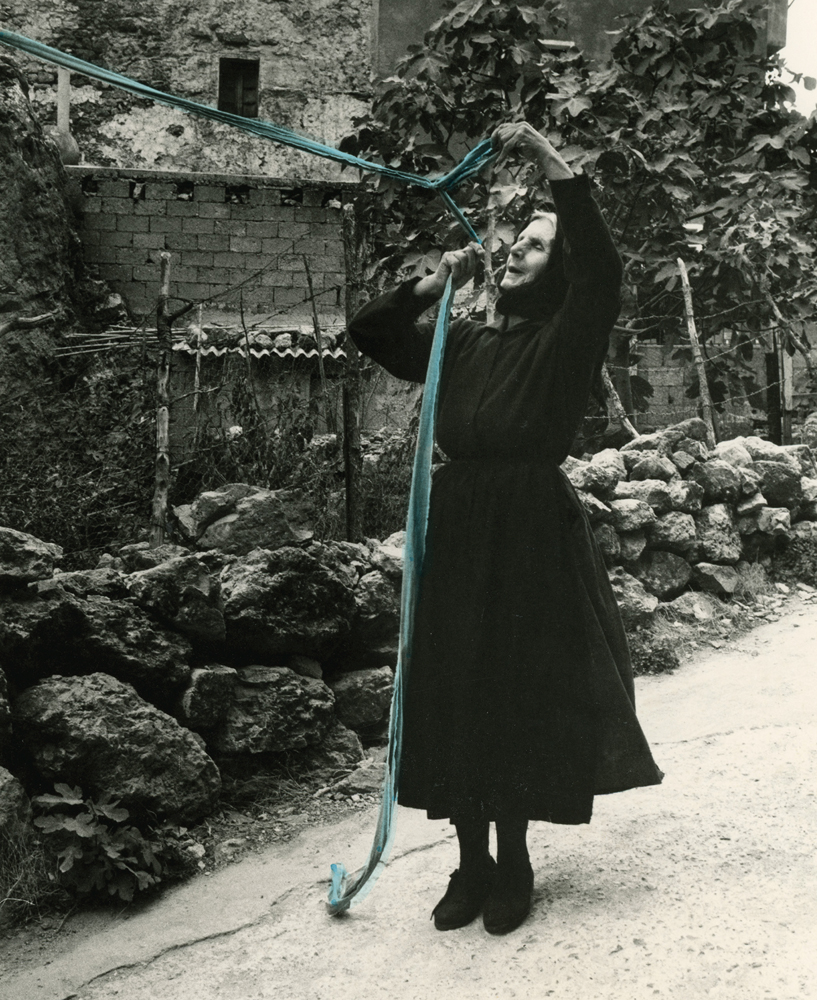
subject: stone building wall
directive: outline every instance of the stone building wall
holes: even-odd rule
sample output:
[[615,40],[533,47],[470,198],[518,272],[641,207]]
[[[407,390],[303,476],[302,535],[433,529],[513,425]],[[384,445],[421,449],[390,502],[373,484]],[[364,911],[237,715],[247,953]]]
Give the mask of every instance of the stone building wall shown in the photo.
[[[0,23],[7,28],[150,85],[212,106],[218,103],[221,59],[258,61],[258,116],[336,146],[350,127],[352,118],[367,108],[372,88],[373,0],[246,0],[240,4],[221,0],[83,0],[0,0]],[[319,179],[340,176],[337,165],[138,98],[74,74],[72,80],[71,126],[85,163],[125,167],[142,167],[204,172],[258,174]],[[56,122],[56,68],[18,53],[15,57],[33,85],[33,99],[39,118],[47,124]]]
[[159,286],[159,253],[171,252],[171,295],[197,301],[207,299],[205,319],[218,321],[225,312],[235,317],[240,307],[236,285],[263,270],[243,287],[243,302],[248,318],[264,313],[285,316],[289,319],[311,316],[304,256],[308,259],[320,317],[331,323],[343,315],[344,264],[341,231],[342,183],[297,183],[266,177],[81,167],[66,168],[83,193],[81,237],[86,261],[123,297],[134,316],[154,310]]

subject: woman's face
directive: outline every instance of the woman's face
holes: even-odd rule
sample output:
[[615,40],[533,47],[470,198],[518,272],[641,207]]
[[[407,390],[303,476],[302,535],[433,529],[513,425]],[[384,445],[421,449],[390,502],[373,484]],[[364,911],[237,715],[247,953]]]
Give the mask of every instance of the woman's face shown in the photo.
[[542,274],[550,256],[556,231],[556,216],[550,215],[534,218],[520,234],[511,248],[505,271],[499,285],[499,290],[503,292],[522,288],[533,282]]

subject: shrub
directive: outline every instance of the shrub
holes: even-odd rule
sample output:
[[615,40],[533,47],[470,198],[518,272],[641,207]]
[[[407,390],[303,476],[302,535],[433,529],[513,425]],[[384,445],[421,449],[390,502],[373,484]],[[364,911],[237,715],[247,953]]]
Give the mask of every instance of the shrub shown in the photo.
[[135,893],[157,885],[166,873],[177,874],[179,867],[186,867],[184,852],[186,829],[167,825],[143,831],[129,821],[130,814],[108,795],[95,799],[84,797],[80,788],[57,783],[54,794],[39,795],[31,803],[40,813],[33,822],[41,832],[44,851],[56,864],[55,878],[74,895],[108,895],[126,901],[132,900]]

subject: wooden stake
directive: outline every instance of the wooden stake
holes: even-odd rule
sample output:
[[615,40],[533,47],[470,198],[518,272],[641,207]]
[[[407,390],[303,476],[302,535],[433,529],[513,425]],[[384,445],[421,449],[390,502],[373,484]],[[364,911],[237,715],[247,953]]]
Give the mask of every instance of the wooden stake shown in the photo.
[[694,316],[691,288],[687,271],[684,261],[679,257],[677,261],[681,278],[688,332],[699,382],[699,388],[701,403],[702,417],[707,426],[708,446],[713,448],[717,440],[713,406],[706,376],[704,361],[697,333]]
[[346,362],[343,386],[343,440],[346,493],[346,538],[350,541],[362,541],[362,517],[360,493],[360,482],[362,473],[360,361],[358,349],[349,336],[348,329],[352,319],[361,305],[363,262],[364,255],[361,235],[354,204],[343,205],[342,227],[346,276],[345,299],[345,308],[347,332],[345,343]]
[[329,397],[328,386],[323,359],[323,348],[322,333],[319,321],[311,272],[307,256],[303,255],[305,269],[311,305],[313,326],[317,347],[319,376],[321,383],[324,407],[324,415],[327,431],[331,434],[337,435],[337,423],[335,410]]
[[171,262],[170,253],[161,253],[160,291],[157,306],[157,336],[159,352],[157,366],[156,453],[154,494],[153,498],[150,541],[151,549],[164,543],[168,511],[168,497],[171,471],[169,433],[170,405],[169,388],[172,354],[172,318],[168,308]]
[[605,362],[602,366],[601,373],[609,412],[620,424],[625,431],[629,434],[632,439],[638,437],[638,433],[628,417],[626,411],[619,395],[613,383]]

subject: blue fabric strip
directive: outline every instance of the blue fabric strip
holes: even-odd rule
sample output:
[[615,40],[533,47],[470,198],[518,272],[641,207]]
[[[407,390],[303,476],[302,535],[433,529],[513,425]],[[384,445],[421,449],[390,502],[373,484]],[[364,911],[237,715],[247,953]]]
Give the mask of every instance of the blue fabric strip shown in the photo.
[[394,838],[402,739],[403,698],[406,679],[410,672],[414,615],[418,591],[426,552],[432,464],[439,384],[453,298],[453,280],[449,277],[439,308],[423,395],[412,478],[405,540],[398,661],[395,675],[389,729],[389,743],[384,784],[376,831],[368,861],[363,868],[350,875],[342,864],[333,864],[327,909],[335,916],[365,898],[385,865]]
[[[304,137],[290,130],[260,119],[253,119],[233,114],[177,96],[162,92],[118,73],[102,68],[16,33],[0,29],[0,43],[70,70],[107,83],[136,95],[210,119],[285,145],[367,171],[372,171],[401,181],[428,189],[447,192],[474,176],[482,167],[496,156],[490,140],[484,140],[471,150],[461,162],[445,175],[435,179],[395,169],[386,165],[372,162]],[[473,231],[457,208],[455,213],[473,239]]]

